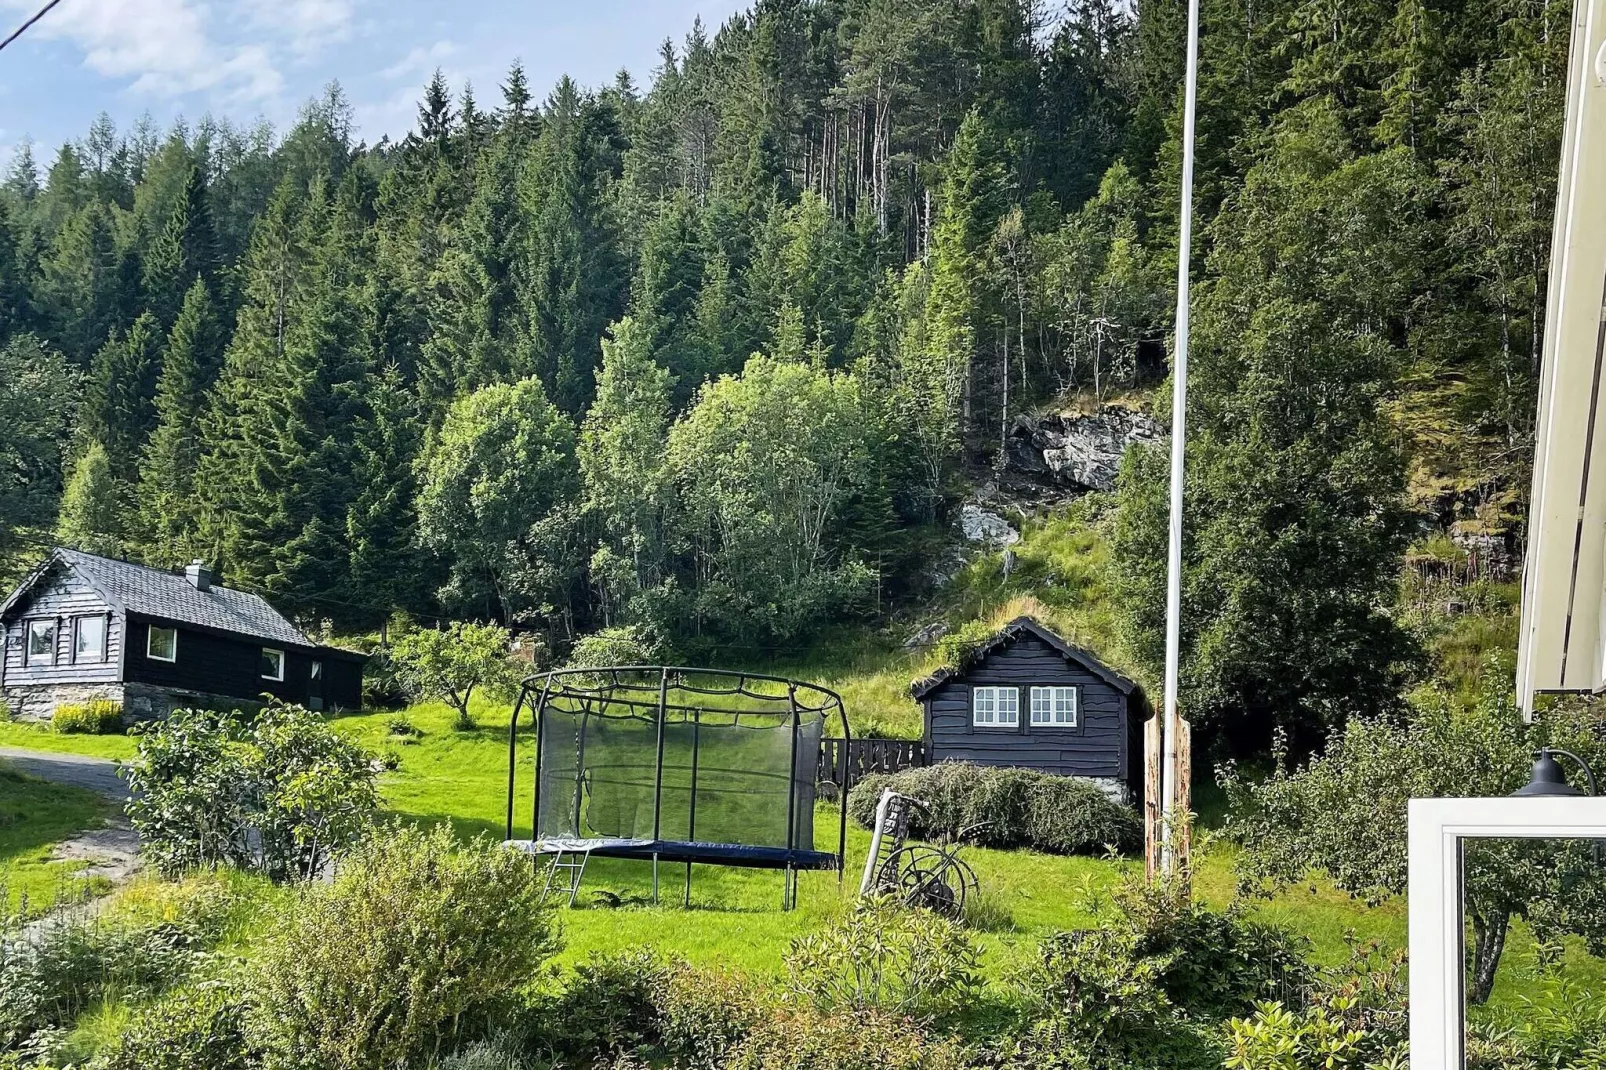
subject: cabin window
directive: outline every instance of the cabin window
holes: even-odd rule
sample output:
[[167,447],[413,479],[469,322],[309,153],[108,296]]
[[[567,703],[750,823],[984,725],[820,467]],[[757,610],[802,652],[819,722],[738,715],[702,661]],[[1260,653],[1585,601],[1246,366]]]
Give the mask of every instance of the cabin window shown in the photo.
[[25,665],[51,665],[55,664],[56,624],[54,620],[39,619],[28,621],[25,655]]
[[321,680],[323,673],[323,666],[321,660],[313,660],[310,664],[310,669],[309,676],[312,681]]
[[1014,726],[1018,724],[1018,689],[1014,687],[975,687],[972,691],[974,724],[984,726]]
[[162,627],[153,625],[148,628],[147,639],[147,657],[156,660],[168,662],[176,662],[176,629],[171,627]]
[[75,617],[74,652],[73,659],[75,663],[90,663],[104,661],[106,657],[106,644],[107,622],[104,616]]
[[1030,723],[1035,726],[1064,727],[1075,727],[1078,722],[1078,701],[1077,688],[1070,686],[1052,686],[1048,687],[1032,687]]
[[260,672],[263,679],[278,681],[284,681],[284,655],[283,651],[267,648],[263,648],[261,652]]

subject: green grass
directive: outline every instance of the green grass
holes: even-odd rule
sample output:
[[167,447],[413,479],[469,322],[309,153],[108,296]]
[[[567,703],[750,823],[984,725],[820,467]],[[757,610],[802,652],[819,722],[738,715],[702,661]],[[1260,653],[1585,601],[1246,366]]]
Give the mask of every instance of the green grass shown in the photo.
[[74,753],[97,757],[124,760],[134,757],[137,747],[137,738],[125,735],[94,735],[57,733],[47,724],[28,722],[0,720],[0,747],[16,747],[42,751]]
[[110,810],[103,798],[88,790],[57,785],[24,775],[0,760],[0,915],[19,910],[33,916],[60,899],[86,891],[104,891],[99,885],[90,886],[73,875],[85,865],[81,862],[50,861],[56,844],[101,823]]

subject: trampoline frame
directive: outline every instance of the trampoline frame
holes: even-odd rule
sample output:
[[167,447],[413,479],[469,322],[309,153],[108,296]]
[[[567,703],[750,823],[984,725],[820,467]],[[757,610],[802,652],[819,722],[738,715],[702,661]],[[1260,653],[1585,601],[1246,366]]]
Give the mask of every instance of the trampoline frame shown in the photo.
[[[625,665],[553,670],[523,679],[509,724],[506,842],[524,847],[525,841],[513,841],[518,756],[517,751],[520,714],[531,695],[539,688],[539,698],[530,705],[536,735],[529,849],[532,855],[584,852],[589,856],[650,860],[653,865],[653,900],[658,901],[660,860],[685,863],[684,904],[690,906],[693,863],[784,870],[783,910],[795,906],[799,870],[835,869],[840,883],[845,866],[848,795],[845,784],[839,785],[839,826],[836,852],[802,851],[797,848],[797,814],[798,740],[804,713],[819,714],[823,727],[833,707],[840,718],[844,741],[851,738],[848,716],[839,693],[819,685],[761,673],[681,666]],[[653,837],[648,841],[601,837],[562,841],[569,845],[543,850],[539,834],[545,713],[553,700],[566,696],[579,700],[619,701],[637,710],[655,710],[656,742],[653,794]],[[708,694],[745,695],[777,702],[782,698],[744,691],[749,682],[785,685],[788,714],[751,710],[709,711],[739,717],[790,717],[790,766],[788,772],[787,846],[783,848],[699,841],[695,839],[696,785],[703,707],[668,703],[671,678],[679,687]],[[665,729],[671,709],[691,714],[692,736],[691,790],[687,840],[665,841],[661,838]],[[622,686],[644,692],[653,673],[658,674],[657,703],[612,697],[621,685],[621,675],[628,674],[645,682]],[[715,691],[686,684],[686,677],[717,677],[736,681],[733,690]],[[822,705],[799,707],[799,688],[821,696]],[[609,684],[569,687],[567,678],[607,679]]]

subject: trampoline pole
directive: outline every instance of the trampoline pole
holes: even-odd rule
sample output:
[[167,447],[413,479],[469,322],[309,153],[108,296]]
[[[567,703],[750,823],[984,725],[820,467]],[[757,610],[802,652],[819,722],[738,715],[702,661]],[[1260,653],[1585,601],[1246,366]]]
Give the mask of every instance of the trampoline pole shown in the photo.
[[[700,707],[693,707],[693,744],[690,781],[690,793],[688,819],[687,840],[695,843],[695,826],[700,745]],[[684,899],[684,907],[689,908],[692,879],[692,862],[688,860],[686,864]]]
[[552,680],[549,672],[545,677],[539,703],[535,710],[533,719],[537,734],[533,774],[531,820],[531,839],[532,849],[540,837],[538,825],[541,783],[541,768],[545,738],[544,725],[544,717]]
[[527,684],[521,684],[521,688],[510,719],[508,749],[508,778],[505,841],[513,840],[513,828],[515,796],[516,746],[516,734],[518,719],[527,688]]
[[841,771],[838,864],[837,868],[839,885],[843,882],[845,866],[846,830],[848,811],[849,768],[848,757],[850,750],[851,734],[844,702],[838,697],[838,707],[843,729]]
[[783,894],[783,911],[791,909],[791,900],[795,899],[795,888],[793,874],[793,858],[796,847],[798,739],[800,723],[795,684],[789,683],[787,688],[790,711],[790,763],[788,783],[787,838],[787,862],[785,890]]
[[659,896],[658,863],[658,845],[661,838],[661,813],[665,743],[665,732],[668,668],[661,669],[658,709],[653,824],[654,851],[653,856],[653,902],[657,904]]

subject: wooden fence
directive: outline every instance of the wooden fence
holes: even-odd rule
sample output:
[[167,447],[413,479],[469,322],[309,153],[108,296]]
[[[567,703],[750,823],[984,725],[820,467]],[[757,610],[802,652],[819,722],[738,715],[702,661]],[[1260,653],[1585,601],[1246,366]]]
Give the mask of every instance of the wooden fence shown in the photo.
[[869,773],[888,773],[927,764],[925,745],[921,740],[873,739],[852,739],[845,746],[842,739],[828,738],[821,741],[815,782],[831,782],[849,789]]

